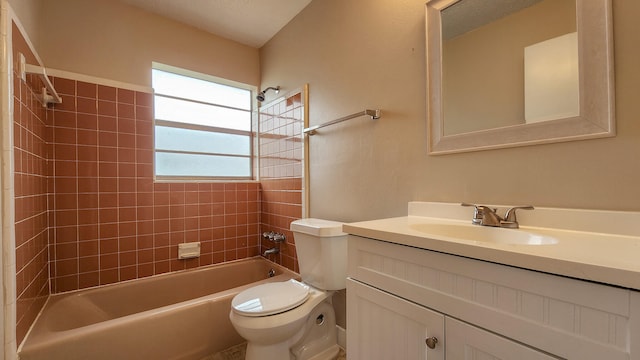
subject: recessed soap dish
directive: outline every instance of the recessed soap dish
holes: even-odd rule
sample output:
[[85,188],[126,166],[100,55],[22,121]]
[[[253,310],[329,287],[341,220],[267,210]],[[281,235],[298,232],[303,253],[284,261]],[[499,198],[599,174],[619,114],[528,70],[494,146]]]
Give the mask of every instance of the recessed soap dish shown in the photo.
[[200,242],[192,242],[188,243],[184,243],[178,244],[178,259],[185,259],[196,258],[200,256],[200,249],[201,247]]

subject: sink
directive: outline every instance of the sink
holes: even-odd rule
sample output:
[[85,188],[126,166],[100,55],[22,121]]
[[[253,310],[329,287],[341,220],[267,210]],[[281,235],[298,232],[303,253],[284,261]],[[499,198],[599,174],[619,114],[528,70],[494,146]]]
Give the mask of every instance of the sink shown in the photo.
[[530,232],[522,229],[511,229],[494,227],[480,226],[468,224],[442,223],[418,223],[409,225],[411,229],[436,238],[441,237],[451,238],[468,241],[472,241],[484,243],[504,244],[517,245],[548,245],[557,244],[558,240],[555,238]]

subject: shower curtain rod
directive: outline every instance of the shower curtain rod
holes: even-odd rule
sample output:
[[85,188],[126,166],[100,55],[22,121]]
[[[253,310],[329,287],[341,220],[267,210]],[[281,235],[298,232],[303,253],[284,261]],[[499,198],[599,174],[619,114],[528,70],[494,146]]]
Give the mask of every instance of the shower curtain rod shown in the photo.
[[36,74],[41,80],[44,85],[42,93],[39,98],[45,108],[49,103],[54,103],[58,104],[62,102],[62,98],[59,96],[50,80],[47,75],[44,67],[25,63],[24,55],[20,53],[20,62],[22,67],[21,71],[25,74]]
[[337,119],[327,122],[323,124],[310,127],[303,130],[303,134],[315,135],[317,130],[324,127],[362,116],[370,116],[372,120],[380,119],[381,115],[381,111],[378,109],[374,110],[366,109],[366,110],[356,113]]

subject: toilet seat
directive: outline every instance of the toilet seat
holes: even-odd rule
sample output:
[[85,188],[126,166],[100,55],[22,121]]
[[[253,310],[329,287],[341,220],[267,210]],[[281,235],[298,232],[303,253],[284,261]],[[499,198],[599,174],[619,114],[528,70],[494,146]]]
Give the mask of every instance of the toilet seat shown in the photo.
[[269,283],[255,286],[241,292],[232,299],[232,308],[235,313],[246,316],[253,317],[269,316],[287,311],[300,305],[306,301],[310,295],[310,286],[293,279],[288,280],[290,281]]

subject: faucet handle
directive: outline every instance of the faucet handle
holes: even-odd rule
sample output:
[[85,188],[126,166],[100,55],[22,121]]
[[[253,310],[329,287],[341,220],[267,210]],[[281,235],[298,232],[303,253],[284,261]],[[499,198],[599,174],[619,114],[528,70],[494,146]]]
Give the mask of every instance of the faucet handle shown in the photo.
[[507,227],[518,228],[519,226],[516,215],[516,210],[520,209],[525,210],[532,210],[535,208],[534,207],[530,205],[526,205],[524,206],[518,206],[512,207],[507,210],[505,214],[503,225],[508,225],[504,227]]
[[475,224],[480,224],[482,220],[483,216],[482,217],[482,212],[477,205],[468,203],[462,203],[459,205],[467,207],[474,207],[474,214],[472,219],[472,223]]
[[497,210],[498,209],[493,209],[487,206],[483,205],[479,205],[467,203],[461,203],[461,206],[472,207],[474,207],[474,214],[472,219],[472,223],[478,225],[482,225],[484,221],[486,212],[487,213],[496,215],[495,214]]
[[275,233],[272,239],[271,240],[276,243],[283,242],[286,240],[286,236],[284,234],[280,233]]
[[507,210],[505,214],[505,221],[511,221],[515,222],[516,220],[516,210],[520,209],[525,210],[534,210],[534,207],[530,205],[526,205],[524,206],[518,206],[512,207]]

